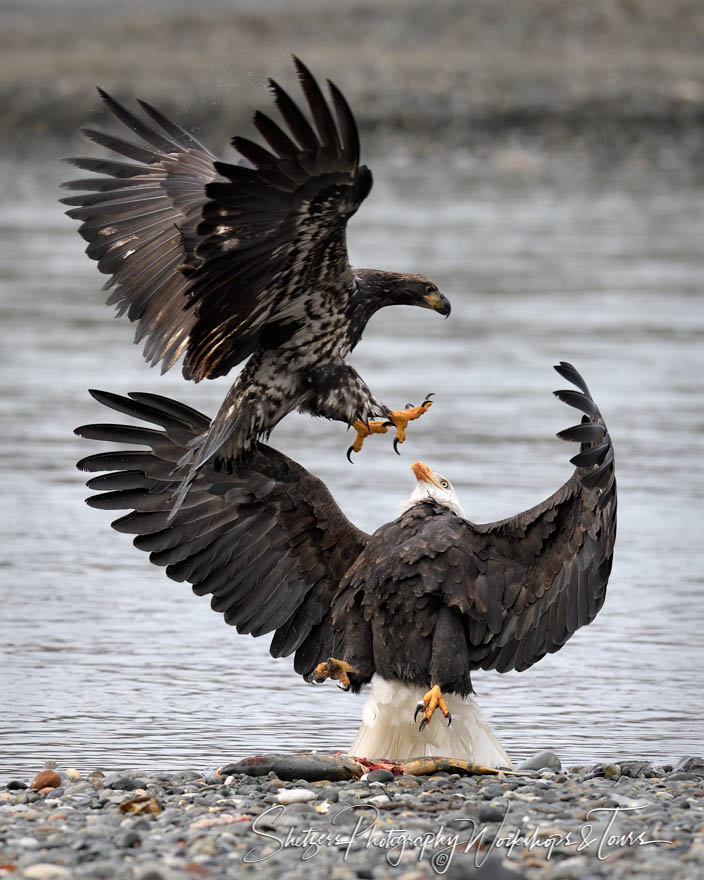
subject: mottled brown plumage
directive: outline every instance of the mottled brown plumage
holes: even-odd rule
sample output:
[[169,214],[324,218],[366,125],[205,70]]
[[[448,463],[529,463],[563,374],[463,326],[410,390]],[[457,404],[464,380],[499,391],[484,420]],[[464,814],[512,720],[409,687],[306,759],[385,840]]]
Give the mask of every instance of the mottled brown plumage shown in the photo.
[[349,423],[388,415],[389,410],[344,361],[378,308],[407,303],[449,315],[450,306],[434,284],[422,276],[351,268],[346,247],[346,226],[372,187],[371,171],[360,163],[359,137],[353,115],[340,91],[329,81],[330,105],[306,66],[294,59],[312,123],[278,84],[269,80],[283,125],[257,111],[253,121],[267,147],[237,136],[232,143],[243,158],[239,165],[217,161],[195,138],[142,101],[143,119],[100,91],[109,111],[141,140],[136,143],[88,128],[87,138],[119,155],[119,159],[74,158],[69,162],[100,177],[71,181],[67,186],[83,193],[64,199],[88,244],[87,253],[110,278],[105,286],[112,289],[108,302],[137,325],[136,341],[145,339],[144,357],[167,370],[183,357],[183,376],[194,381],[221,376],[251,356],[212,423],[186,450],[179,466],[188,467],[175,506],[181,504],[198,469],[217,453],[220,463],[242,462],[259,438],[265,438],[287,413],[296,410]]

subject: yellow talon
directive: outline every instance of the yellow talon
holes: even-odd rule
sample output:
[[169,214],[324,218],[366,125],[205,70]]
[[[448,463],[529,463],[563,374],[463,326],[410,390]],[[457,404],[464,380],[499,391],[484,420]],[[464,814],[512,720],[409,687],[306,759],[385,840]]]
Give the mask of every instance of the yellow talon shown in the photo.
[[432,401],[429,399],[430,395],[422,404],[414,407],[412,405],[401,411],[393,411],[389,413],[389,420],[393,423],[396,428],[396,436],[393,443],[395,451],[399,454],[398,449],[398,444],[404,442],[406,438],[406,429],[409,421],[415,420],[424,414],[432,405]]
[[352,426],[357,431],[357,435],[354,441],[347,451],[347,458],[351,463],[351,452],[357,453],[361,451],[364,440],[369,435],[378,433],[381,434],[387,433],[389,426],[388,421],[373,421],[365,422],[361,420],[356,420]]
[[396,433],[393,443],[394,449],[399,455],[398,444],[404,442],[406,438],[406,429],[409,422],[422,416],[432,404],[430,393],[422,403],[416,407],[409,405],[405,410],[397,411],[390,411],[386,420],[378,420],[366,422],[359,420],[355,421],[352,426],[358,432],[354,441],[347,451],[347,458],[351,462],[351,454],[360,452],[365,439],[372,434],[385,434],[391,426],[395,427]]
[[328,661],[320,663],[315,669],[313,674],[315,681],[319,683],[328,678],[338,681],[340,686],[345,690],[349,690],[351,686],[348,673],[355,671],[349,663],[333,658],[328,658]]
[[414,715],[414,722],[419,712],[423,709],[423,716],[419,728],[420,732],[429,723],[436,709],[440,709],[444,717],[448,719],[448,727],[451,723],[452,717],[445,701],[439,685],[436,685],[428,691],[417,705]]

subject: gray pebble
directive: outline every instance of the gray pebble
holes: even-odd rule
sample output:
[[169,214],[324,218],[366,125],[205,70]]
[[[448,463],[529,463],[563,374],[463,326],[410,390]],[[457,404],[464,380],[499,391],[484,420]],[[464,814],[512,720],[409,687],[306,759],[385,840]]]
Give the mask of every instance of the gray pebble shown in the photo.
[[384,783],[389,782],[393,782],[396,778],[392,772],[386,769],[378,769],[372,771],[367,774],[366,779],[367,783],[377,782]]
[[501,822],[504,818],[506,814],[506,810],[498,807],[487,804],[481,804],[478,809],[478,817],[481,822]]
[[105,784],[105,788],[127,791],[132,791],[136,789],[143,789],[147,787],[148,782],[143,779],[124,776],[108,784]]
[[136,880],[167,880],[167,878],[160,868],[156,866],[147,865],[137,872],[136,876]]
[[[507,825],[529,831],[540,826],[569,831],[579,840],[587,809],[597,806],[643,804],[638,814],[619,817],[618,833],[646,831],[647,836],[677,840],[677,849],[627,847],[617,859],[600,862],[591,848],[579,855],[568,849],[558,850],[545,870],[523,868],[530,880],[576,877],[580,880],[620,880],[640,871],[646,877],[674,876],[669,863],[682,863],[681,880],[697,880],[704,875],[704,847],[697,846],[703,778],[682,763],[663,780],[647,775],[666,771],[645,761],[623,761],[633,775],[623,775],[616,781],[606,774],[607,763],[583,770],[581,776],[533,771],[527,777],[460,777],[444,775],[417,778],[419,788],[401,786],[402,776],[386,783],[335,782],[319,786],[299,781],[287,785],[308,788],[317,794],[314,802],[288,805],[283,812],[262,819],[258,828],[282,837],[310,828],[315,832],[349,834],[360,821],[377,823],[377,834],[385,828],[403,828],[415,836],[435,834],[442,825],[450,829],[454,819],[474,820],[476,829],[486,828],[485,846],[495,838],[508,810]],[[203,775],[165,774],[126,771],[106,777],[111,784],[142,784],[164,808],[158,815],[129,815],[119,811],[119,804],[133,798],[131,787],[81,791],[69,784],[62,799],[40,797],[27,803],[28,789],[12,789],[0,805],[3,828],[3,857],[23,871],[38,862],[62,864],[78,880],[176,880],[182,876],[181,866],[189,861],[202,866],[215,878],[240,875],[242,854],[256,845],[273,853],[277,846],[253,835],[250,818],[273,805],[278,791],[267,778],[255,781],[242,775],[225,787]],[[399,870],[394,871],[385,861],[386,851],[368,847],[366,835],[353,844],[348,860],[342,862],[340,848],[323,846],[309,862],[301,863],[301,850],[290,846],[265,861],[253,873],[262,880],[305,879],[429,880],[438,876],[430,864],[431,851],[418,861],[410,848]],[[459,850],[445,877],[475,877],[472,858],[461,860]],[[495,859],[490,868],[477,875],[492,880],[502,863]],[[203,818],[210,821],[195,830],[190,825]],[[324,813],[314,809],[327,803]]]
[[692,772],[684,772],[679,771],[671,773],[668,777],[668,781],[701,781],[701,777],[699,774]]
[[558,773],[561,769],[561,762],[557,755],[550,751],[543,751],[520,764],[516,769],[520,771],[525,770],[538,770],[547,769]]
[[[670,767],[670,770],[695,773],[700,776],[704,776],[704,758],[701,757],[685,756],[678,762],[674,768]],[[667,768],[662,769],[667,770]]]
[[142,841],[141,835],[135,830],[131,828],[122,838],[120,844],[123,848],[131,848],[140,845]]

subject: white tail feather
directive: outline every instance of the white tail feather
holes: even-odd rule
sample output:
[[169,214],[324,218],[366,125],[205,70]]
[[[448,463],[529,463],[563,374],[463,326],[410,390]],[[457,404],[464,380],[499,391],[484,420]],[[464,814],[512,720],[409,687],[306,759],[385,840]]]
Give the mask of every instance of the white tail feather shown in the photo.
[[415,757],[428,756],[456,758],[492,768],[512,768],[511,761],[494,736],[473,697],[462,698],[456,695],[445,696],[452,716],[450,727],[438,709],[430,722],[421,733],[413,718],[416,706],[425,693],[424,689],[394,681],[388,681],[374,674],[371,684],[371,693],[363,710],[362,723],[348,752],[349,756],[373,759],[404,760]]

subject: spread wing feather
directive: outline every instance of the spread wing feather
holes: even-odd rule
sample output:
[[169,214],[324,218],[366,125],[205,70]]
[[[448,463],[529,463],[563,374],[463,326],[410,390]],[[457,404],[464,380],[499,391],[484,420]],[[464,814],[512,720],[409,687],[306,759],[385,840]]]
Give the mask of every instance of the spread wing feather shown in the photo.
[[65,184],[66,188],[88,192],[61,200],[71,208],[66,214],[82,222],[79,231],[88,244],[86,254],[97,262],[100,271],[110,276],[103,289],[112,289],[107,302],[137,325],[135,342],[145,339],[144,356],[153,365],[161,360],[164,371],[171,367],[186,350],[191,330],[197,319],[195,311],[187,306],[189,283],[178,267],[195,259],[193,252],[198,239],[196,232],[205,200],[204,185],[217,178],[213,155],[184,130],[172,123],[144,102],[140,103],[145,112],[162,130],[144,122],[100,89],[101,96],[110,111],[149,146],[136,144],[119,137],[87,128],[84,133],[90,140],[131,161],[84,157],[67,160],[77,167],[104,176],[73,181]]
[[254,123],[272,151],[242,137],[233,138],[233,144],[254,168],[216,162],[217,172],[228,181],[211,184],[205,189],[209,197],[198,232],[203,239],[196,252],[201,264],[191,273],[193,301],[198,303],[199,323],[194,329],[185,363],[186,372],[196,379],[223,375],[260,345],[268,324],[276,324],[279,332],[288,325],[292,336],[305,319],[307,301],[322,289],[341,298],[349,294],[353,281],[346,248],[346,224],[371,189],[371,172],[359,163],[359,141],[353,115],[340,93],[331,87],[338,125],[317,83],[305,66],[295,58],[298,75],[314,121],[314,128],[289,96],[275,81],[269,81],[277,106],[290,130],[291,137],[261,111],[255,115]]
[[152,365],[160,361],[165,372],[184,354],[183,374],[194,381],[221,376],[268,341],[267,329],[275,324],[277,343],[298,331],[305,321],[307,300],[324,288],[331,296],[347,296],[353,283],[345,242],[346,224],[371,189],[371,172],[359,163],[359,139],[354,118],[340,90],[328,82],[334,113],[313,76],[298,59],[294,60],[313,124],[276,82],[269,82],[287,131],[260,111],[253,120],[267,147],[237,136],[232,143],[244,159],[240,165],[218,162],[205,147],[147,103],[139,101],[146,118],[140,118],[100,90],[108,108],[143,144],[87,128],[86,137],[116,154],[120,159],[78,158],[69,160],[77,167],[103,176],[72,181],[64,186],[83,193],[65,198],[69,216],[81,221],[80,233],[88,243],[87,253],[110,278],[104,288],[113,288],[108,301],[137,325],[135,342],[145,339],[144,355]]
[[105,452],[82,459],[77,465],[82,471],[109,471],[88,481],[88,486],[99,493],[87,499],[89,505],[102,509],[130,511],[113,522],[115,530],[135,535],[134,545],[150,554],[151,562],[165,567],[170,579],[190,582],[196,595],[212,594],[211,606],[241,632],[257,635],[274,632],[271,650],[274,656],[284,656],[296,651],[295,668],[306,673],[323,658],[326,642],[321,636],[338,582],[369,539],[344,517],[323,483],[286,456],[262,444],[246,470],[236,470],[231,474],[215,472],[209,464],[199,471],[184,504],[170,522],[171,498],[180,481],[172,477],[175,464],[184,454],[190,441],[207,429],[210,420],[193,409],[158,395],[133,393],[126,397],[92,390],[91,394],[104,406],[162,428],[100,424],[76,428],[78,436],[116,443],[135,443],[148,447],[146,452]]
[[[470,649],[472,662],[486,669],[495,668],[501,672],[526,669],[547,653],[554,653],[582,626],[591,622],[602,606],[611,569],[616,531],[617,503],[613,446],[603,418],[584,380],[572,365],[563,362],[554,369],[580,389],[554,392],[559,399],[584,413],[581,424],[561,432],[557,436],[581,442],[581,451],[570,460],[577,466],[574,474],[558,491],[541,504],[516,516],[495,523],[468,527],[467,544],[475,555],[486,560],[486,579],[501,572],[504,584],[496,584],[489,594],[495,617],[487,625],[483,643]],[[469,609],[473,589],[469,586],[464,604]]]
[[581,443],[581,452],[571,460],[578,466],[571,478],[544,502],[515,516],[482,526],[466,521],[432,500],[414,506],[393,522],[378,529],[347,578],[334,607],[337,615],[348,612],[355,595],[363,589],[366,603],[373,609],[382,601],[388,606],[387,618],[411,621],[420,629],[427,625],[427,615],[413,615],[409,610],[413,596],[432,595],[435,602],[458,610],[464,618],[470,668],[495,668],[501,672],[526,669],[547,653],[556,652],[578,628],[592,621],[602,605],[611,568],[616,528],[616,491],[613,448],[608,431],[584,381],[571,364],[562,363],[555,369],[581,390],[556,393],[559,398],[584,413],[582,423],[557,435]]

